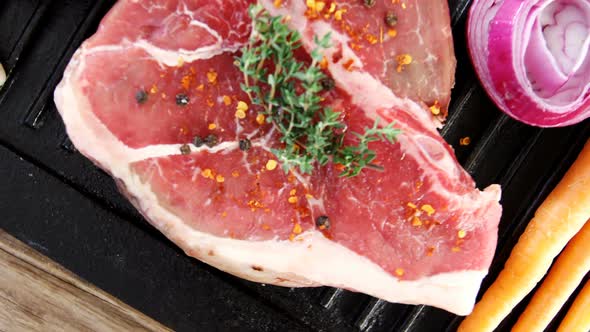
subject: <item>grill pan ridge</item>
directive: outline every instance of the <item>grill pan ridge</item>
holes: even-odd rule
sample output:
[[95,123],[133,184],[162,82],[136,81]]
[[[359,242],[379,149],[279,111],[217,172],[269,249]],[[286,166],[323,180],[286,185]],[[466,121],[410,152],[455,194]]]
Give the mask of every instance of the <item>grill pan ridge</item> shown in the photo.
[[[113,4],[114,0],[5,0],[0,3],[0,60],[8,74],[8,80],[0,92],[0,176],[7,183],[0,186],[0,227],[82,277],[134,307],[175,330],[240,331],[454,331],[462,319],[437,308],[389,303],[369,296],[333,288],[291,289],[256,284],[230,276],[184,255],[180,250],[143,220],[139,214],[118,192],[111,178],[79,154],[68,139],[52,99],[53,92],[71,56],[82,42],[96,31],[99,22]],[[522,124],[501,113],[490,100],[479,83],[468,58],[465,37],[465,22],[470,0],[449,0],[458,69],[447,123],[440,133],[455,149],[458,159],[482,188],[495,182],[503,186],[502,202],[504,211],[500,225],[498,248],[489,276],[483,282],[482,293],[498,274],[519,236],[536,209],[566,171],[590,135],[590,121],[566,128],[541,129]],[[528,301],[527,297],[497,330],[508,331]],[[571,299],[548,329],[553,330],[569,305]],[[472,142],[469,146],[459,146],[459,138],[469,136]]]

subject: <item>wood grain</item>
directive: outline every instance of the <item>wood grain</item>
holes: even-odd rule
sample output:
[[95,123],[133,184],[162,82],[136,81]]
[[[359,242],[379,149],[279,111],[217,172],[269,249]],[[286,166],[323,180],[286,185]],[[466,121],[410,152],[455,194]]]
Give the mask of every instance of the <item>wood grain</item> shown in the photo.
[[82,280],[75,275],[6,233],[0,229],[0,331],[114,331],[169,331],[167,328],[104,292]]

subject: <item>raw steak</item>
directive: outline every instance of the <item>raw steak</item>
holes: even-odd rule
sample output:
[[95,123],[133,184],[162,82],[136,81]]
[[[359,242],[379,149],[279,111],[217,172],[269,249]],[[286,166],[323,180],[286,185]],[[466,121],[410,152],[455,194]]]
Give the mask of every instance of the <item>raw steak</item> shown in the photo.
[[[380,1],[372,8],[365,8],[360,1],[325,2],[325,9],[314,18],[313,1],[268,1],[263,4],[273,13],[288,16],[291,27],[302,32],[306,49],[313,48],[313,36],[332,32],[332,47],[325,52],[329,73],[336,82],[336,88],[324,94],[324,104],[344,113],[348,129],[361,132],[379,117],[382,124],[393,121],[402,131],[397,143],[372,142],[384,171],[365,170],[355,178],[340,178],[338,166],[332,165],[316,169],[311,176],[283,172],[269,149],[278,145],[278,136],[251,106],[243,120],[235,117],[237,102],[248,100],[240,88],[243,76],[234,64],[234,58],[250,36],[249,1],[161,0],[122,0],[113,7],[96,32],[75,54],[54,97],[71,139],[80,151],[113,176],[124,193],[153,225],[184,249],[186,253],[220,269],[249,280],[284,286],[333,286],[366,293],[394,302],[433,305],[458,314],[469,314],[494,252],[500,211],[498,185],[479,192],[468,174],[458,165],[452,151],[436,131],[440,118],[433,116],[428,106],[447,107],[454,69],[447,3],[443,1]],[[397,12],[396,34],[383,18],[388,10]],[[212,139],[215,134],[216,144],[197,146],[192,143],[195,136]],[[239,140],[249,138],[252,145],[246,152],[239,148]],[[411,54],[413,61],[401,61],[398,55]]]

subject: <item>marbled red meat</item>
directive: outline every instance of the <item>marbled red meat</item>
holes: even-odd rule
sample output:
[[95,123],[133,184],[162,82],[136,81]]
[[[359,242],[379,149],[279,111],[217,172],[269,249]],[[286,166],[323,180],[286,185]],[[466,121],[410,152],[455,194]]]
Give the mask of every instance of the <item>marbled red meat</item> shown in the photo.
[[[313,36],[332,33],[332,46],[323,53],[329,61],[327,70],[336,83],[336,89],[324,93],[324,103],[343,113],[349,130],[360,132],[379,118],[382,124],[393,122],[403,131],[395,144],[380,142],[371,143],[384,172],[366,169],[357,177],[343,179],[337,166],[316,167],[312,175],[284,173],[270,149],[278,146],[278,134],[257,116],[256,109],[251,106],[243,120],[235,117],[237,103],[249,100],[239,87],[244,78],[233,62],[250,35],[249,1],[155,0],[119,1],[100,25],[99,31],[76,52],[54,97],[72,140],[79,150],[115,177],[120,187],[146,218],[189,254],[220,269],[250,280],[285,286],[335,286],[363,292],[394,302],[431,304],[459,314],[469,313],[493,255],[500,212],[498,186],[479,191],[471,178],[458,164],[452,151],[436,131],[440,118],[433,116],[428,107],[437,102],[443,108],[447,106],[455,69],[447,6],[444,1],[379,1],[369,10],[356,1],[326,2],[326,12],[314,19],[305,0],[262,2],[271,13],[290,17],[289,25],[302,33],[305,50],[313,48]],[[192,138],[214,135],[218,142],[211,146],[194,146]],[[396,35],[384,19],[384,14],[397,12]],[[316,219],[327,215],[331,227],[318,229]],[[412,61],[399,68],[398,55],[412,55]],[[248,138],[253,146],[246,152],[239,148],[239,141]],[[143,99],[138,103],[137,94],[144,92]]]

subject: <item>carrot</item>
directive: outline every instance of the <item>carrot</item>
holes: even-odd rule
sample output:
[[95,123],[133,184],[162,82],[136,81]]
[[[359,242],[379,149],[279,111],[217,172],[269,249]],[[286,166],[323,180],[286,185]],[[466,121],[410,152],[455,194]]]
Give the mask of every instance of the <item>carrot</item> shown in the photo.
[[584,279],[585,275],[590,271],[590,222],[586,222],[585,226],[582,229],[568,244],[555,263],[541,286],[536,292],[531,301],[513,328],[512,332],[525,332],[544,331],[547,326],[559,311],[563,305]]
[[493,331],[499,324],[524,297],[531,291],[547,272],[553,260],[563,249],[569,241],[582,227],[590,217],[590,160],[590,144],[587,143],[579,156],[561,181],[537,210],[534,216],[517,243],[499,276],[476,305],[473,311],[460,325],[458,331],[470,332]]
[[568,311],[564,319],[559,326],[557,332],[585,332],[590,331],[590,281],[588,281],[580,293],[574,301],[571,307]]

